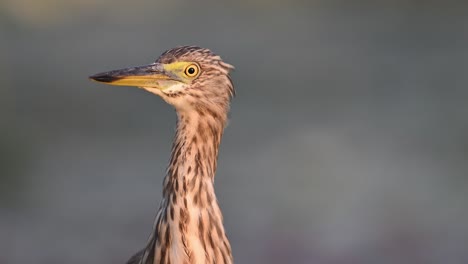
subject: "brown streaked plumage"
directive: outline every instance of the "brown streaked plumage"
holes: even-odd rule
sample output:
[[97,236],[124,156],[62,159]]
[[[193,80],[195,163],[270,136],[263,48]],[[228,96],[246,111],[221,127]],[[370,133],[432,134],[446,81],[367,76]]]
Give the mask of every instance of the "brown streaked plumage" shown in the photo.
[[228,72],[234,68],[209,50],[193,46],[183,46],[166,51],[151,65],[112,71],[93,75],[90,79],[115,85],[138,86],[157,95],[175,107],[178,116],[177,127],[169,163],[163,185],[163,198],[154,223],[153,230],[145,248],[137,253],[128,260],[127,264],[233,264],[231,248],[224,229],[222,214],[216,199],[214,188],[214,178],[216,170],[219,146],[227,120],[230,101],[235,92]]

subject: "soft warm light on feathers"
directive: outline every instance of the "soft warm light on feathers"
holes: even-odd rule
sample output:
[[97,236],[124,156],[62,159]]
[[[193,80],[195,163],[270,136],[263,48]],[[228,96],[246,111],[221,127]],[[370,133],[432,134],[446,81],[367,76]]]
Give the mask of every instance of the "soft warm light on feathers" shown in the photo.
[[[218,149],[227,119],[230,101],[236,92],[228,73],[234,68],[209,50],[193,46],[184,46],[168,50],[159,57],[154,64],[102,73],[91,76],[92,80],[118,85],[133,85],[138,86],[160,96],[167,102],[175,107],[178,117],[177,128],[167,172],[163,185],[163,198],[155,220],[154,226],[146,247],[128,260],[128,264],[233,264],[231,248],[224,229],[222,214],[217,201],[214,189],[214,179],[217,166]],[[199,67],[191,73],[186,68],[192,65]]]

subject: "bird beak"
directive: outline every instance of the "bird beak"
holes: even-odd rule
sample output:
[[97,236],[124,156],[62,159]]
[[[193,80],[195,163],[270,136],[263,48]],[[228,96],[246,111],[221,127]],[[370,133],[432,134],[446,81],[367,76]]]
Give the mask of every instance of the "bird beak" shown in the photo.
[[164,70],[163,65],[158,63],[154,63],[148,65],[128,68],[110,71],[96,74],[88,77],[94,81],[106,83],[111,85],[124,86],[151,87],[152,88],[163,89],[164,87],[165,80],[171,80],[171,77],[166,74]]

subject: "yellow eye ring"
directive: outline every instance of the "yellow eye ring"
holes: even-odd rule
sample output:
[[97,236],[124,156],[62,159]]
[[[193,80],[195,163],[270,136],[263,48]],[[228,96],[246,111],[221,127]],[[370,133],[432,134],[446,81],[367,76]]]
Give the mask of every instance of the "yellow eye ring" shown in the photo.
[[191,64],[187,66],[184,71],[185,75],[187,75],[189,77],[193,77],[197,76],[200,70],[198,65],[194,64]]

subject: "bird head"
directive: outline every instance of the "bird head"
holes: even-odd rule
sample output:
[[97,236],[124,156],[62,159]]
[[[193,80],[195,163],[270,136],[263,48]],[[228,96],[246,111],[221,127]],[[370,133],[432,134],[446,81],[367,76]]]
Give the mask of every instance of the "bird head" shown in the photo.
[[222,59],[209,50],[194,46],[182,46],[165,51],[155,62],[148,65],[121,69],[96,74],[89,77],[90,79],[112,85],[127,86],[135,86],[146,90],[159,96],[167,102],[175,107],[178,112],[194,111],[204,114],[211,112],[222,114],[220,112],[227,114],[230,100],[235,93],[232,81],[229,76],[229,73],[234,67],[222,61]]

